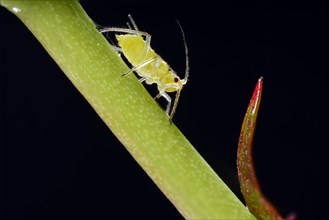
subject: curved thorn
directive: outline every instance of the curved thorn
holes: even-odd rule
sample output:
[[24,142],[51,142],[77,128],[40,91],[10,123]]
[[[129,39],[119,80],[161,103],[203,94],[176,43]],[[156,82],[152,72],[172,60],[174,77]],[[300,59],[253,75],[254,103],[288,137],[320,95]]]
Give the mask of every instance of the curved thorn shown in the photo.
[[258,181],[256,177],[253,161],[252,153],[254,132],[255,132],[256,123],[258,111],[261,99],[263,82],[263,76],[258,81],[249,104],[242,126],[238,146],[237,159],[238,175],[242,194],[249,209],[253,213],[257,219],[262,220],[268,219],[277,220],[284,220],[279,213],[275,208],[265,197],[262,192]]

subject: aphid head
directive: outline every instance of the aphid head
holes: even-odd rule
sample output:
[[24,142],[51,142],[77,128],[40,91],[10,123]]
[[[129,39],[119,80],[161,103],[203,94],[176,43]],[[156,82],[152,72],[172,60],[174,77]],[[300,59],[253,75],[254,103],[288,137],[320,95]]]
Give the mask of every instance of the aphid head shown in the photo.
[[185,83],[184,82],[184,78],[182,81],[178,76],[174,76],[173,81],[173,86],[175,89],[175,91],[182,89],[182,88]]
[[174,79],[174,83],[177,83],[181,86],[179,87],[183,87],[183,84],[184,86],[187,82],[187,79],[186,78],[182,79],[181,79],[177,76],[175,76]]
[[167,92],[175,92],[183,87],[182,81],[178,76],[174,75],[172,75],[172,76],[164,78],[163,77],[163,81],[158,86],[159,91],[163,90]]
[[182,85],[185,85],[187,82],[188,81],[187,78],[183,78],[185,79],[180,80]]

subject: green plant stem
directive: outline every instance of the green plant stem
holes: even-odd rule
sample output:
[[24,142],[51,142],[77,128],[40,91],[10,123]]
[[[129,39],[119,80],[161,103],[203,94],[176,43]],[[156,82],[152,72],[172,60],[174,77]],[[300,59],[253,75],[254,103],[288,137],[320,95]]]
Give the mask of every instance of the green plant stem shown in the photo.
[[127,69],[127,67],[105,39],[96,29],[94,24],[84,11],[78,2],[73,0],[60,1],[50,0],[35,1],[12,0],[0,0],[1,5],[5,7],[19,17],[40,42],[63,71],[80,92],[88,101],[106,124],[167,197],[176,207],[183,216],[188,219],[255,219],[252,215],[209,166],[174,125],[170,125],[166,116],[163,111],[133,75],[126,77],[120,77]]

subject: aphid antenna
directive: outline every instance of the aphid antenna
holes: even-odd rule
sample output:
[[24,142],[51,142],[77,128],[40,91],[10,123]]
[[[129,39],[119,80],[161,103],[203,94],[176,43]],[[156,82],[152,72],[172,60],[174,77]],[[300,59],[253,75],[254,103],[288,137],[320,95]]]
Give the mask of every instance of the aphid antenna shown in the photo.
[[188,48],[187,46],[185,34],[183,29],[179,21],[180,20],[176,20],[176,21],[178,24],[182,34],[184,44],[185,54],[185,76],[183,80],[182,79],[182,84],[185,85],[187,83],[189,75],[189,65],[188,52]]
[[[184,85],[187,83],[189,75],[189,67],[188,52],[188,48],[187,46],[185,34],[183,29],[179,21],[180,20],[176,20],[176,21],[178,24],[182,34],[184,44],[185,54],[185,74],[184,79],[181,80],[182,84]],[[170,113],[169,118],[170,124],[172,124],[172,120],[175,112],[176,111],[181,92],[183,87],[182,87],[176,91],[176,95],[174,101],[171,112]],[[176,74],[174,71],[172,72],[175,74]]]

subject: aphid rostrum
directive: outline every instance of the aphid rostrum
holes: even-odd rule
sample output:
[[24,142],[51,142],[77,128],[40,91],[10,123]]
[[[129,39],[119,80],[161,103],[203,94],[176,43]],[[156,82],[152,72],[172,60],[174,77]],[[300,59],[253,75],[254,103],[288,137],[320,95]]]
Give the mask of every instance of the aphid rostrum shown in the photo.
[[[114,35],[118,42],[119,47],[113,46],[115,50],[123,54],[133,67],[129,71],[123,74],[123,77],[135,71],[141,78],[138,80],[143,83],[144,81],[148,84],[156,83],[158,88],[159,94],[153,98],[157,99],[163,96],[168,102],[166,109],[166,114],[171,122],[176,110],[182,88],[188,82],[189,70],[188,51],[184,32],[179,22],[177,22],[181,30],[185,49],[185,77],[181,80],[176,73],[150,46],[151,40],[151,35],[145,32],[139,30],[131,15],[127,15],[131,23],[132,27],[127,22],[128,28],[122,28],[110,27],[99,30],[102,33],[109,32],[122,33]],[[172,99],[167,93],[177,92],[172,107]]]

